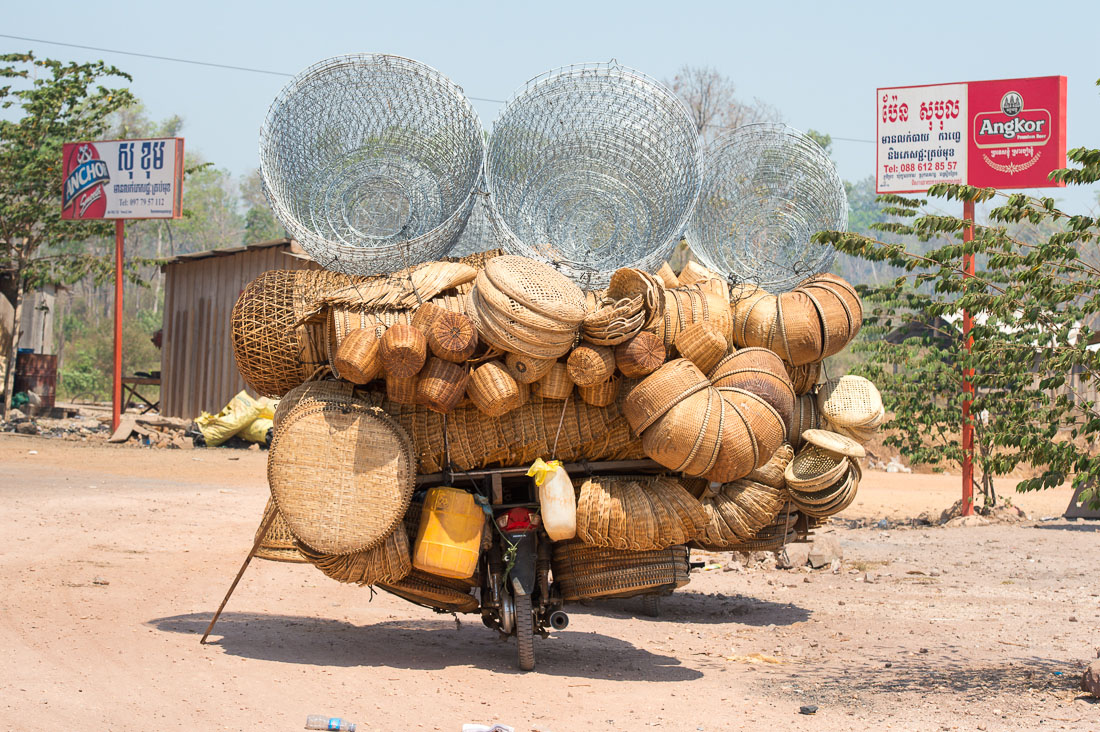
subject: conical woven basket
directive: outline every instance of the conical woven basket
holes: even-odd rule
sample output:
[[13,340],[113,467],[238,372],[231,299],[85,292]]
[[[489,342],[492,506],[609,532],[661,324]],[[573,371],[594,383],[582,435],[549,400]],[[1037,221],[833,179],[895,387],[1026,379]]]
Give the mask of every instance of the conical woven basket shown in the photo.
[[820,361],[817,361],[799,366],[792,366],[789,364],[784,364],[796,395],[800,396],[809,393],[817,383],[820,376],[822,365]]
[[620,372],[629,378],[641,378],[655,371],[664,363],[667,356],[667,350],[660,337],[644,330],[616,347],[614,352],[616,364]]
[[380,357],[380,342],[370,329],[356,329],[347,335],[336,351],[331,363],[332,371],[336,376],[356,384],[365,384],[379,377],[382,371],[382,363]]
[[464,314],[444,311],[432,320],[425,331],[429,346],[436,357],[455,363],[463,363],[475,353],[479,344],[476,326],[472,319]]
[[819,428],[821,425],[820,412],[817,405],[816,397],[812,394],[805,394],[798,397],[795,410],[795,417],[787,434],[787,442],[796,450],[800,448],[803,443],[801,435],[805,430]]
[[499,417],[520,406],[520,395],[516,382],[498,361],[490,361],[477,367],[473,372],[467,386],[466,392],[477,408],[486,415],[492,417]]
[[568,373],[574,383],[578,386],[592,386],[607,381],[615,371],[615,364],[614,349],[605,346],[582,345],[573,349],[567,360]]
[[569,601],[590,598],[628,597],[660,590],[669,590],[682,587],[689,582],[688,549],[683,546],[674,546],[660,550],[637,552],[595,547],[578,542],[555,543],[552,564],[554,581],[560,588],[563,599]]
[[379,355],[385,373],[388,377],[405,378],[416,376],[424,366],[428,351],[427,341],[423,333],[410,325],[398,324],[389,328],[380,340]]
[[681,356],[693,362],[704,373],[708,373],[726,354],[729,345],[725,337],[716,325],[708,321],[691,324],[679,334],[675,340],[674,346]]
[[796,395],[782,362],[776,355],[765,349],[744,349],[724,358],[711,373],[712,383],[719,388],[733,387],[746,390],[758,395],[770,404],[779,414],[783,422],[785,429],[789,429],[794,420]]
[[708,387],[683,399],[674,405],[642,433],[642,446],[648,456],[669,469],[691,476],[707,475],[714,467],[719,457],[719,452],[724,443],[723,438],[724,419],[726,412],[721,394],[715,389]]
[[784,476],[789,491],[813,492],[834,484],[847,473],[850,463],[847,457],[829,452],[811,444],[805,444],[796,454],[785,470]]
[[464,398],[469,377],[467,370],[461,365],[435,357],[431,357],[417,381],[417,401],[433,411],[445,414],[453,411]]
[[823,332],[819,312],[812,299],[803,291],[796,290],[779,295],[777,299],[777,335],[773,338],[771,346],[783,360],[795,366],[823,359]]
[[508,353],[505,358],[505,366],[510,375],[519,383],[531,384],[537,381],[549,370],[557,360],[552,358],[540,359],[513,353]]

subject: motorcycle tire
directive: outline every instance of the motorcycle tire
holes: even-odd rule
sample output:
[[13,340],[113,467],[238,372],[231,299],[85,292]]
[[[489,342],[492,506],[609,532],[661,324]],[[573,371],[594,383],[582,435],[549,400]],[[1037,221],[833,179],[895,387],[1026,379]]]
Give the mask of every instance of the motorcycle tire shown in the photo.
[[534,619],[532,609],[531,595],[521,594],[514,597],[515,608],[515,631],[517,640],[518,660],[518,665],[521,671],[532,671],[535,665],[534,648]]
[[649,617],[659,617],[661,614],[661,607],[660,596],[655,594],[642,595],[642,603],[643,613]]

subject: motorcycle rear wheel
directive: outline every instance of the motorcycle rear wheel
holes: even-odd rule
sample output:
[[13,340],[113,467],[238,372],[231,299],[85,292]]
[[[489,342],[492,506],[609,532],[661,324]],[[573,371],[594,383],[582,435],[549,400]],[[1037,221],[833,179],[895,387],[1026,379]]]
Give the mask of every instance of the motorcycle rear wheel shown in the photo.
[[530,595],[524,594],[515,595],[515,631],[517,640],[518,664],[521,671],[532,671],[535,665],[534,648],[534,618],[532,610],[532,603]]

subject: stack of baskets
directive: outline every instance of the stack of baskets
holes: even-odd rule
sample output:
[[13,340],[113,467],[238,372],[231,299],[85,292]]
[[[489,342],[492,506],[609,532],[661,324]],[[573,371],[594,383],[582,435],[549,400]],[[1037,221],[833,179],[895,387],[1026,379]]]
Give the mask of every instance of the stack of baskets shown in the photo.
[[817,393],[817,405],[820,412],[823,426],[830,430],[850,437],[861,444],[870,442],[885,419],[885,411],[881,395],[872,382],[865,378],[853,375],[846,375],[825,383]]
[[560,586],[563,599],[569,601],[596,598],[618,598],[672,591],[688,583],[688,549],[684,546],[672,546],[664,549],[644,551],[624,551],[594,546],[579,542],[564,542],[554,545],[552,569],[555,580]]
[[839,434],[822,430],[809,430],[803,434],[806,443],[786,467],[784,475],[791,502],[804,515],[814,518],[825,518],[846,509],[855,498],[862,472],[856,459],[865,456],[865,450],[858,442]]

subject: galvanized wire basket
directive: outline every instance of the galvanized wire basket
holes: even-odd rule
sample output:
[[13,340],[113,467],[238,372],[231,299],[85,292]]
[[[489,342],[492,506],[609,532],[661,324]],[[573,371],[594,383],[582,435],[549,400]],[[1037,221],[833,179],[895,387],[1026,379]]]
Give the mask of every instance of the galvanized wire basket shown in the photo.
[[475,111],[458,86],[429,66],[406,58],[377,54],[340,56],[317,63],[296,76],[276,97],[260,132],[260,158],[265,190],[275,215],[316,261],[326,268],[352,274],[386,273],[443,256],[461,232],[471,211],[484,160],[484,133]]
[[754,283],[773,293],[791,290],[806,277],[829,270],[835,255],[834,247],[810,242],[811,235],[822,230],[847,230],[847,202],[844,185],[827,153],[813,139],[783,124],[756,124],[743,126],[716,139],[705,152],[703,188],[687,234],[692,249],[707,266],[738,281]]
[[493,128],[486,164],[486,182],[492,199],[491,218],[509,252],[550,263],[583,287],[603,287],[617,268],[636,267],[652,273],[666,260],[683,229],[697,200],[701,179],[701,157],[698,134],[686,106],[663,85],[634,70],[614,64],[571,65],[534,78],[505,105]]

